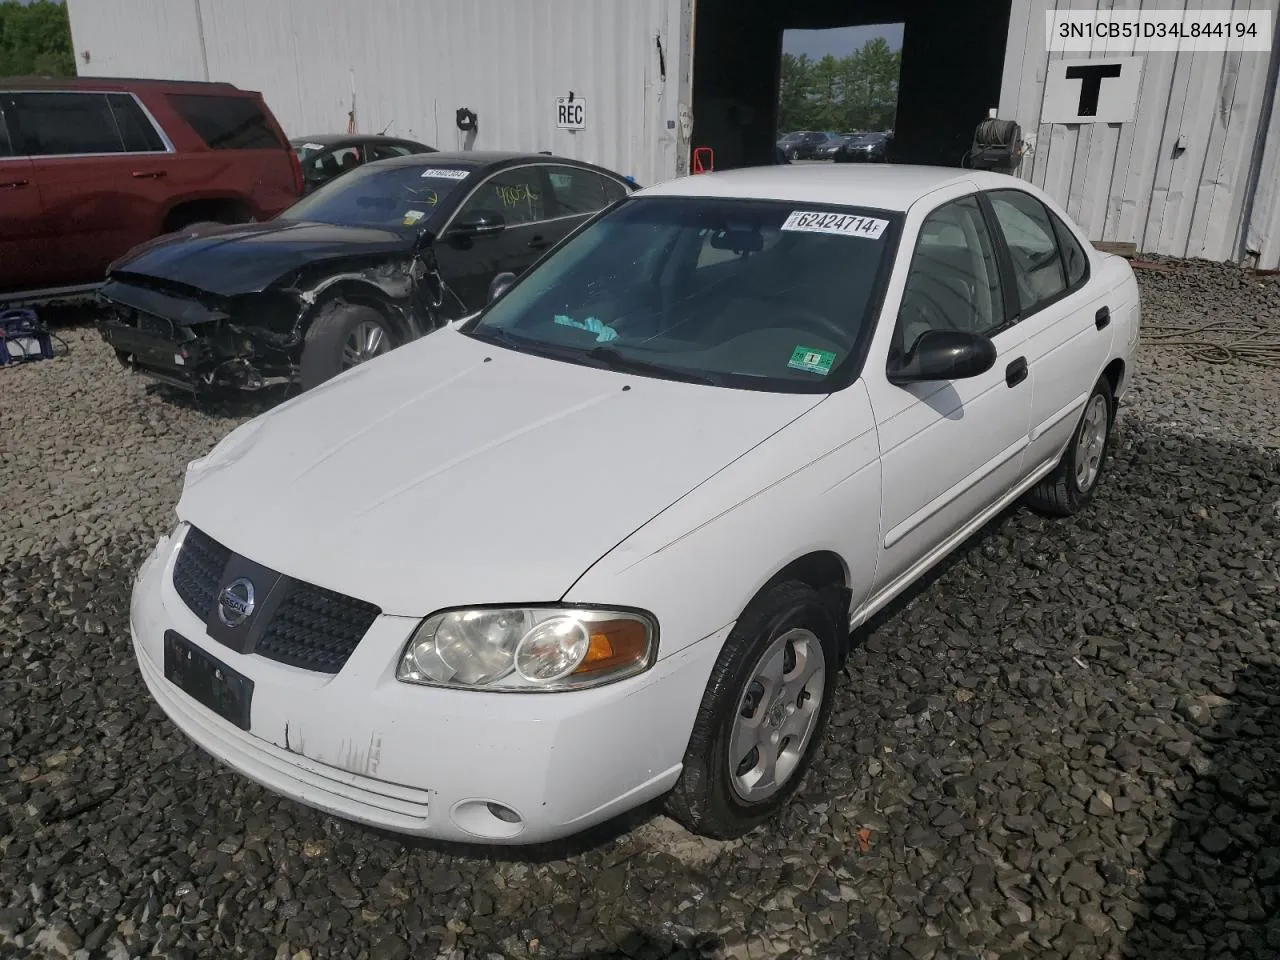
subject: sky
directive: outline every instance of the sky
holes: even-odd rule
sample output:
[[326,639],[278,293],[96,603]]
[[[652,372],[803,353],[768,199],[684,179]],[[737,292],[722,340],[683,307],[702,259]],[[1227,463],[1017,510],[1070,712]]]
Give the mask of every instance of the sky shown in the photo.
[[818,59],[829,54],[839,59],[862,47],[868,41],[876,37],[884,37],[892,51],[902,47],[903,24],[883,24],[870,26],[847,27],[824,30],[786,30],[783,36],[783,52],[796,55],[805,54],[811,59]]

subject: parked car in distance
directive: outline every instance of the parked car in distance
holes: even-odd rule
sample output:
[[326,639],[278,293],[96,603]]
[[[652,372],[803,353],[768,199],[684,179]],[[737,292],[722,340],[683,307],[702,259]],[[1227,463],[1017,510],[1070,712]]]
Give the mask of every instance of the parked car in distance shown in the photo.
[[[1088,505],[1103,477],[1116,407],[1128,388],[1140,324],[1139,292],[1128,261],[1096,250],[1060,207],[1033,185],[1003,174],[924,166],[762,166],[681,178],[639,191],[583,227],[474,317],[370,362],[239,426],[188,468],[173,531],[159,540],[134,582],[130,621],[137,663],[154,700],[200,747],[268,788],[335,815],[408,834],[485,843],[533,843],[570,835],[658,797],[687,828],[710,837],[738,837],[778,812],[796,789],[824,732],[851,632],[1018,498],[1049,514],[1072,514]],[[844,732],[833,753],[854,749]]]
[[832,132],[801,131],[784,136],[777,143],[790,161],[798,160],[813,159],[817,150],[826,144],[834,142],[838,139],[838,135]]
[[102,282],[108,263],[138,244],[198,221],[230,223],[267,219],[291,205],[302,192],[301,166],[261,94],[224,83],[82,78],[55,79],[0,78],[0,300],[37,299],[85,294]]
[[226,387],[252,390],[274,385],[296,385],[309,390],[347,368],[426,334],[484,305],[493,278],[502,273],[519,274],[579,225],[635,188],[623,175],[578,161],[541,154],[468,151],[409,155],[367,163],[317,189],[271,221],[234,226],[198,225],[139,247],[112,265],[100,295],[104,305],[97,327],[122,362],[155,379],[196,391]]
[[827,160],[831,160],[842,146],[859,135],[846,133],[838,135],[835,139],[828,141],[817,148],[814,152],[814,159]]
[[894,136],[891,132],[871,132],[857,135],[844,142],[835,152],[833,158],[834,162],[885,162],[888,158],[888,149]]
[[293,138],[290,142],[298,156],[302,170],[305,192],[309,193],[338,176],[365,163],[406,155],[436,152],[434,147],[407,139],[378,135],[329,134]]

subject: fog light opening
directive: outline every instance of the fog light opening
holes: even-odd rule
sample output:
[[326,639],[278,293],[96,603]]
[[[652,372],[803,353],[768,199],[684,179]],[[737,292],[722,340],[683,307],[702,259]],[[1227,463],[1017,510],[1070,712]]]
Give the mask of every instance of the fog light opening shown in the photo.
[[475,837],[487,840],[511,840],[523,833],[525,824],[518,811],[502,803],[486,798],[475,798],[461,801],[454,805],[450,811],[451,819],[462,830]]
[[485,805],[489,813],[498,819],[506,823],[513,824],[518,824],[522,821],[517,813],[509,808],[497,803],[489,802]]

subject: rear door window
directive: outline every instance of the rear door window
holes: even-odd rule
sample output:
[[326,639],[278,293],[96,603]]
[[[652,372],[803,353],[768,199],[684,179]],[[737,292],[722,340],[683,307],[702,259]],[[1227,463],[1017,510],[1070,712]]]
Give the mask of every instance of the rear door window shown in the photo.
[[4,112],[6,105],[4,101],[0,101],[0,157],[6,157],[14,155],[5,119]]
[[370,160],[375,161],[408,155],[417,151],[407,146],[397,144],[371,143],[369,147]]
[[1021,309],[1024,316],[1040,309],[1063,294],[1068,285],[1062,257],[1048,211],[1036,198],[1020,190],[1009,189],[991,191],[987,195],[1011,256]]
[[548,166],[547,168],[559,215],[566,216],[594,213],[625,195],[627,191],[621,184],[588,170],[566,166]]
[[185,122],[189,124],[212,150],[230,150],[278,149],[284,146],[277,137],[269,120],[256,99],[244,96],[235,97],[191,94],[169,94],[168,99]]
[[541,166],[530,165],[502,171],[492,176],[479,186],[459,211],[458,218],[462,219],[478,211],[499,213],[508,225],[518,225],[536,222],[548,219],[546,189]]
[[15,144],[19,152],[37,156],[61,156],[123,153],[125,147],[106,94],[95,93],[49,92],[28,92],[13,94],[11,104]]
[[113,93],[106,96],[126,152],[164,152],[167,148],[163,140],[150,119],[132,96],[126,93]]

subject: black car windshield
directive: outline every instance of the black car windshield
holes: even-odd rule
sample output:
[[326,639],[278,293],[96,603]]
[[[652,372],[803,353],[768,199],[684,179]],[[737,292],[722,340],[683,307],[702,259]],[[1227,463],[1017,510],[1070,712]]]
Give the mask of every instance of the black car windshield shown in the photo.
[[875,319],[900,214],[823,204],[684,197],[644,197],[630,200],[587,227],[551,255],[465,329],[469,335],[513,349],[673,379],[699,380],[727,386],[788,392],[830,392],[852,368]]
[[327,148],[324,144],[319,143],[302,139],[291,140],[290,143],[303,166],[305,167],[308,161]]
[[332,224],[400,228],[411,228],[430,216],[475,168],[471,166],[454,165],[426,166],[420,164],[408,165],[392,161],[370,163],[352,170],[343,176],[331,181],[297,202],[277,217],[282,220],[323,222]]

